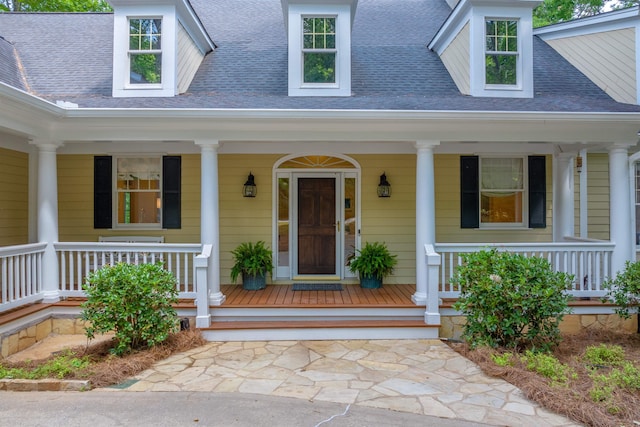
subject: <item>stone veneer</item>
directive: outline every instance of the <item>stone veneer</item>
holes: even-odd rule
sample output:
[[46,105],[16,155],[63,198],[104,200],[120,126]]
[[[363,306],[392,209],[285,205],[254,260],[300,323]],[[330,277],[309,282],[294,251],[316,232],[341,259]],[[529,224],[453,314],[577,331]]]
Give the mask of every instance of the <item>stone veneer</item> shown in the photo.
[[15,333],[0,337],[0,358],[4,358],[23,350],[31,346],[44,339],[52,333],[60,335],[76,335],[85,333],[85,323],[82,319],[76,318],[50,318],[35,324],[27,327]]
[[[585,329],[605,329],[632,333],[637,331],[637,316],[633,316],[629,319],[624,319],[616,314],[570,314],[564,316],[563,320],[560,325],[560,330],[564,333],[571,334],[575,334]],[[465,317],[461,316],[441,316],[441,326],[439,330],[439,334],[440,338],[460,339],[465,322]]]

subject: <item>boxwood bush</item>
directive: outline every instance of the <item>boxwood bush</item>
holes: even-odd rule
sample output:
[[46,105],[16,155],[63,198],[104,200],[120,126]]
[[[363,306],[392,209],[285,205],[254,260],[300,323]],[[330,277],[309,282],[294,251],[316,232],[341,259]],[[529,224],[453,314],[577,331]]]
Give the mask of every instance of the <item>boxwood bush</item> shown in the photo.
[[102,334],[114,331],[116,344],[112,352],[118,356],[142,347],[151,347],[166,340],[169,334],[177,329],[178,321],[176,312],[172,305],[177,302],[176,280],[172,273],[164,269],[161,263],[136,265],[123,263],[119,263],[113,266],[106,266],[88,275],[84,287],[88,300],[82,304],[82,319],[89,322],[85,332],[88,338],[94,338],[96,333]]
[[545,259],[538,257],[527,257],[517,254],[502,252],[493,249],[461,255],[463,263],[456,271],[452,282],[460,287],[461,294],[454,307],[467,317],[462,335],[472,347],[483,345],[494,347],[505,347],[517,349],[548,350],[559,341],[559,324],[565,314],[569,312],[567,290],[570,286],[573,278],[568,274],[554,271]]

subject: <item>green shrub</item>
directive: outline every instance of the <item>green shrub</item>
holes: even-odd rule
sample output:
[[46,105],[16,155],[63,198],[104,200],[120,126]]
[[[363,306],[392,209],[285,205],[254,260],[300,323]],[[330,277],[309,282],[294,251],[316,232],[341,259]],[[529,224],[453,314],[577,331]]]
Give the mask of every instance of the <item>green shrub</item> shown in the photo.
[[513,353],[507,352],[506,353],[498,354],[492,354],[491,357],[492,361],[498,366],[503,367],[509,366],[513,366]]
[[633,314],[638,313],[638,305],[640,302],[640,262],[633,262],[627,261],[623,272],[614,277],[607,280],[603,283],[603,287],[609,291],[603,301],[612,301],[618,306],[614,311],[624,318],[628,318]]
[[98,333],[115,332],[116,347],[111,351],[118,356],[144,346],[151,347],[165,340],[169,334],[177,329],[177,316],[172,304],[177,302],[176,278],[171,273],[163,268],[161,263],[136,265],[120,263],[114,266],[106,266],[90,274],[84,286],[88,299],[82,306],[82,319],[91,322],[86,329],[86,336],[91,339]]
[[452,282],[460,287],[461,294],[454,307],[467,317],[462,336],[473,346],[486,345],[491,347],[530,348],[546,350],[557,344],[559,337],[559,325],[564,315],[570,311],[568,305],[569,295],[565,292],[571,284],[572,277],[565,273],[553,271],[545,259],[498,251],[494,249],[460,255],[464,262],[456,271]]

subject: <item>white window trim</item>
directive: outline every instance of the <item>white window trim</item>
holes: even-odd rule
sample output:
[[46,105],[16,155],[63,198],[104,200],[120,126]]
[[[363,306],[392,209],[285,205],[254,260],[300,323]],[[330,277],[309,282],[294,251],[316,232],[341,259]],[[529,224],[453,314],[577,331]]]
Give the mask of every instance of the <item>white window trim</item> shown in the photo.
[[[479,175],[478,180],[478,201],[479,229],[486,230],[494,229],[495,230],[506,229],[510,230],[517,229],[529,229],[529,199],[528,176],[528,157],[519,155],[498,155],[484,154],[479,156],[479,166],[478,171]],[[482,183],[482,165],[483,159],[487,159],[489,158],[521,159],[523,167],[522,173],[523,187],[521,191],[523,195],[522,200],[522,222],[516,223],[482,223],[482,194],[483,190]]]
[[[162,219],[163,212],[162,211],[162,191],[163,174],[162,167],[162,155],[153,155],[141,154],[139,155],[127,155],[113,156],[112,159],[113,164],[112,171],[112,229],[117,230],[161,230],[163,222]],[[159,189],[157,190],[160,194],[161,203],[159,223],[155,224],[151,223],[137,223],[127,224],[118,222],[118,193],[119,193],[117,185],[118,171],[118,160],[123,158],[148,158],[159,159],[160,168]]]
[[[491,6],[478,6],[473,8],[470,20],[470,41],[471,95],[481,97],[496,97],[533,98],[533,69],[532,14],[530,8],[499,8]],[[517,83],[513,85],[486,85],[486,68],[485,57],[486,53],[485,36],[485,23],[486,19],[505,20],[514,20],[518,22],[518,28]]]
[[[120,6],[114,12],[113,84],[112,96],[117,97],[168,97],[177,95],[176,80],[176,57],[177,19],[175,7],[171,5],[163,6]],[[129,19],[162,19],[162,43],[161,47],[162,53],[161,84],[129,84],[129,23]]]
[[[294,4],[289,6],[288,17],[288,96],[351,96],[351,8],[348,4],[342,5],[338,4],[322,5]],[[335,83],[304,83],[303,72],[303,51],[302,20],[306,17],[336,17],[336,60]]]

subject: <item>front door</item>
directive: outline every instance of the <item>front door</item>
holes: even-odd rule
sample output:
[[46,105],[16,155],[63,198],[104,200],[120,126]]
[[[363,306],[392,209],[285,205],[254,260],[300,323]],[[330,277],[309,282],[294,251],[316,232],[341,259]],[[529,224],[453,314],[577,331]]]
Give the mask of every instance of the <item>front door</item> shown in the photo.
[[298,195],[298,216],[297,237],[298,261],[297,272],[301,275],[336,275],[336,177],[324,178],[305,178],[301,177],[297,179]]

